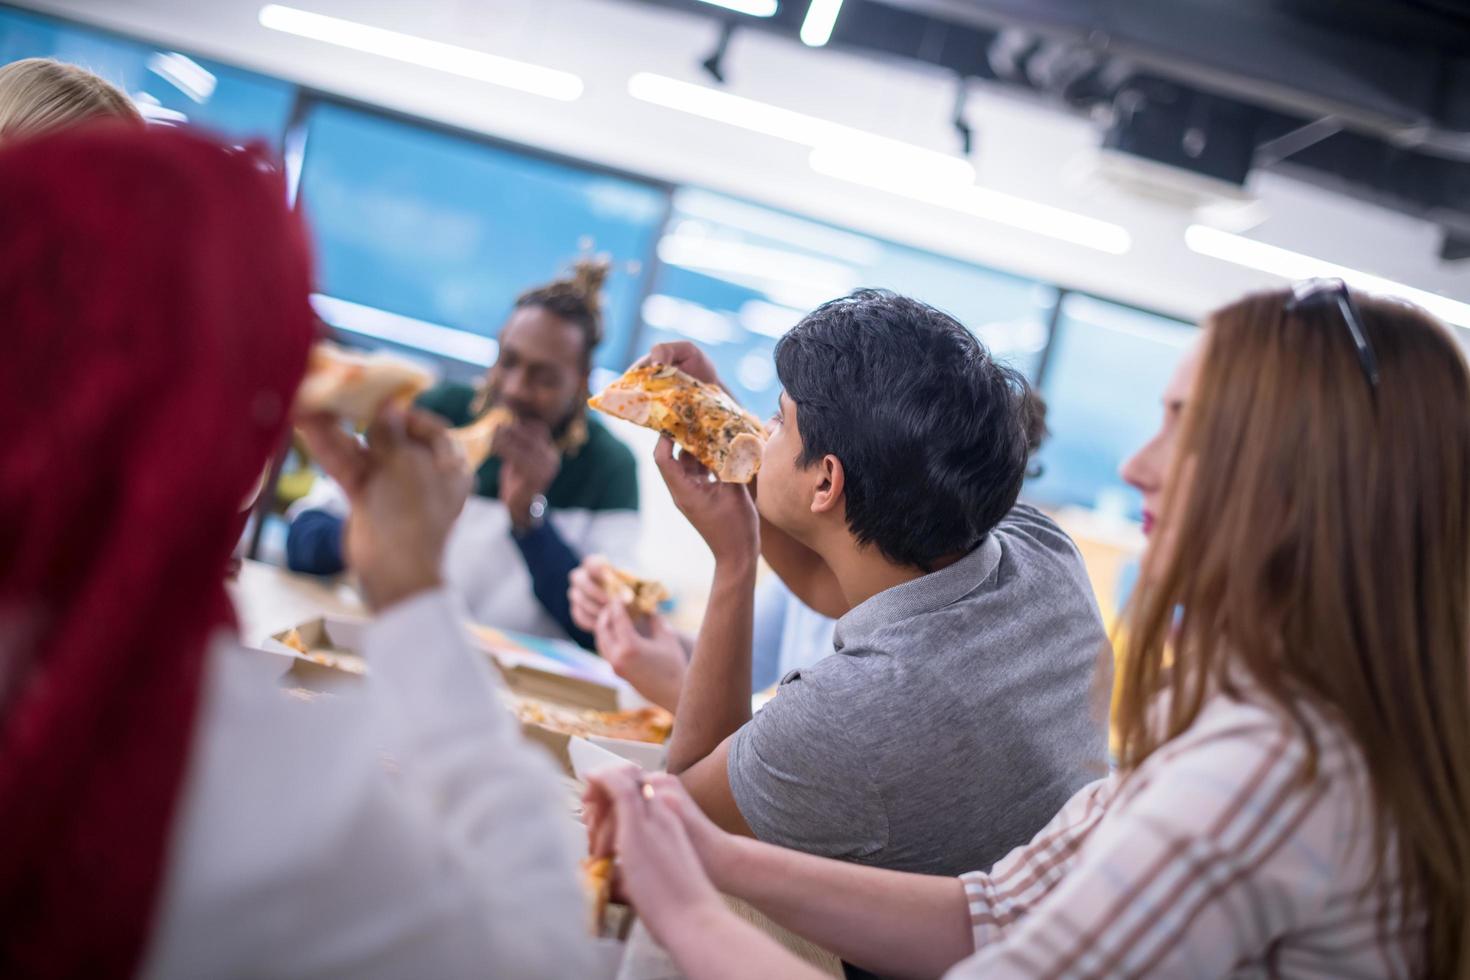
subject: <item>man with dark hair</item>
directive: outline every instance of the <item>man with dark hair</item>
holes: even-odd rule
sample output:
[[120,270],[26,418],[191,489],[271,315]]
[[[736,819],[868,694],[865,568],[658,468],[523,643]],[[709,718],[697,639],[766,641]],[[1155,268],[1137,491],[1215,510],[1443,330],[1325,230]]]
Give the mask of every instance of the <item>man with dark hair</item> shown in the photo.
[[[717,560],[709,608],[682,688],[668,764],[712,817],[728,828],[800,850],[903,870],[949,875],[984,867],[1033,835],[1077,789],[1105,772],[1106,637],[1079,553],[1055,523],[1016,501],[1043,424],[1040,404],[1020,375],[996,361],[963,325],[932,307],[892,293],[866,290],[819,307],[780,340],[774,358],[783,389],[753,496],[743,485],[712,483],[698,463],[662,439],[655,455],[676,502],[709,544]],[[775,698],[752,718],[749,700],[752,595],[759,552],[803,602],[838,619],[833,655],[785,677]],[[709,361],[690,344],[656,346],[649,358],[715,381]]]

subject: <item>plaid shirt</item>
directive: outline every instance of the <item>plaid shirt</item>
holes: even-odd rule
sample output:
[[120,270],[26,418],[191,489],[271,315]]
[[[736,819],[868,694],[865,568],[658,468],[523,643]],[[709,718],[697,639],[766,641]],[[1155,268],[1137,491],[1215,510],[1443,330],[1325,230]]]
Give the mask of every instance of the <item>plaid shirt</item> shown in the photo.
[[1304,781],[1305,740],[1270,708],[1215,695],[1189,730],[1154,753],[1130,779],[1105,779],[1082,789],[1030,843],[1008,854],[988,873],[963,875],[977,952],[950,972],[951,978],[1255,977],[1314,978],[1407,977],[1416,975],[1425,932],[1423,910],[1405,908],[1391,854],[1382,881],[1373,881],[1373,814],[1365,766],[1355,746],[1342,730],[1316,716],[1312,724],[1320,751],[1318,772]]

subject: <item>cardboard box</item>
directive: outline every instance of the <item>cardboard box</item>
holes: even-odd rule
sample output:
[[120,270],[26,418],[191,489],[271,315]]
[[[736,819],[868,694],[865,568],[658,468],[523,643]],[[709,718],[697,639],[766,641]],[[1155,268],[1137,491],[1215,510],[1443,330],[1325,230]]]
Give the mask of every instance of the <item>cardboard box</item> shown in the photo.
[[[503,679],[507,708],[513,711],[518,700],[541,701],[560,708],[615,711],[632,706],[624,688],[591,678],[589,670],[563,669],[565,665],[514,645],[508,635],[481,629],[478,640],[488,632],[505,639],[493,650],[489,644],[479,643]],[[370,666],[360,653],[368,620],[318,617],[267,638],[261,649],[292,659],[288,679],[308,691],[325,691],[355,682],[369,672]],[[520,726],[526,739],[545,748],[569,777],[576,772],[569,746],[573,736],[546,725],[523,721]],[[667,752],[664,745],[593,736],[586,741],[649,769],[661,768]],[[306,648],[304,652],[286,641],[292,635]]]

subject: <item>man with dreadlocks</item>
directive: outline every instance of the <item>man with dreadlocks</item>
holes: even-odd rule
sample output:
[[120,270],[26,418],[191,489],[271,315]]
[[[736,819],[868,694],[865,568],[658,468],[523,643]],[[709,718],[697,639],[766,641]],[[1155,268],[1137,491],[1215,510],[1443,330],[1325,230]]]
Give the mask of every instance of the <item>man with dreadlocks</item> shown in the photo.
[[[638,534],[636,464],[630,451],[585,411],[593,350],[602,337],[601,289],[609,268],[605,261],[582,260],[570,276],[522,293],[499,335],[499,357],[478,388],[446,383],[426,392],[418,402],[454,426],[465,425],[497,406],[513,411],[516,420],[497,429],[491,456],[476,472],[476,492],[467,503],[446,549],[445,576],[478,621],[541,635],[568,636],[590,649],[594,639],[572,621],[567,593],[569,576],[586,554],[599,553],[622,561],[630,557]],[[296,571],[328,575],[343,571],[342,536],[346,513],[341,492],[327,480],[295,507],[287,542],[288,566]]]

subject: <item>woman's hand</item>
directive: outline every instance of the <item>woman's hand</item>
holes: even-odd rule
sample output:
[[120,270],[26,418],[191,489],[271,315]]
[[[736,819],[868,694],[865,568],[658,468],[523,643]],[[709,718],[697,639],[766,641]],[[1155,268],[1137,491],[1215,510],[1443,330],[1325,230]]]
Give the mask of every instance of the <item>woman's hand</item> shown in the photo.
[[687,652],[684,644],[661,615],[654,613],[634,620],[620,602],[608,602],[600,611],[593,630],[597,652],[613,668],[614,672],[650,701],[670,711],[676,710],[687,667]]
[[679,934],[683,923],[727,913],[723,902],[704,869],[695,836],[704,836],[704,847],[718,850],[717,836],[726,836],[700,814],[696,835],[691,835],[686,807],[697,809],[675,777],[664,774],[643,774],[634,766],[607,768],[589,777],[588,795],[584,798],[589,815],[595,808],[601,817],[592,835],[594,856],[617,855],[619,892],[634,906],[656,940],[667,945],[670,934]]
[[594,856],[609,856],[622,853],[617,847],[620,812],[616,804],[619,792],[636,791],[646,803],[654,802],[678,820],[704,872],[712,876],[716,884],[726,879],[731,864],[736,860],[737,838],[721,829],[706,816],[676,776],[665,773],[646,773],[631,764],[612,766],[589,775],[587,788],[583,797],[584,813],[589,835],[589,852]]
[[321,415],[301,419],[297,424],[312,455],[325,472],[341,486],[352,508],[344,533],[343,548],[346,564],[357,574],[368,606],[381,610],[415,594],[440,586],[442,558],[447,538],[469,492],[470,478],[442,423],[427,413],[387,406],[370,425],[365,444],[343,429],[335,417]]

